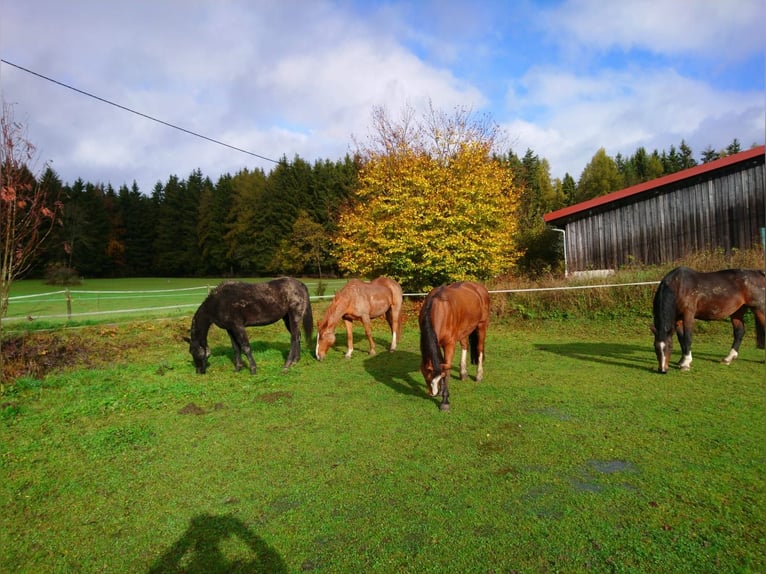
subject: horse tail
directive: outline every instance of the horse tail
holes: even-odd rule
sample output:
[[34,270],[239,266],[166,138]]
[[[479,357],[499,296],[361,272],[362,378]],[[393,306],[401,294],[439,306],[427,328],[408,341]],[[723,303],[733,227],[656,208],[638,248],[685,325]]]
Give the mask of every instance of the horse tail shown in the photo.
[[311,347],[313,338],[313,313],[309,295],[306,288],[306,306],[302,317],[303,327],[304,332],[308,346]]
[[478,342],[479,338],[478,333],[478,327],[469,336],[470,358],[471,364],[478,364],[479,357],[478,346]]
[[439,376],[441,373],[441,365],[443,361],[441,351],[438,344],[438,339],[433,326],[432,314],[433,302],[436,297],[440,294],[442,287],[427,297],[420,314],[420,329],[421,331],[420,344],[422,358],[431,360],[434,376]]

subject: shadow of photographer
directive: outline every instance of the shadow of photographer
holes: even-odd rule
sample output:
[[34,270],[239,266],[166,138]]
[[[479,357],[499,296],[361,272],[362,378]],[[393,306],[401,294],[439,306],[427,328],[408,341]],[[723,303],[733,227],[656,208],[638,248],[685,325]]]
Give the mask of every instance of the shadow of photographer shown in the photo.
[[[205,514],[193,517],[184,535],[158,558],[148,571],[148,574],[173,573],[203,573],[208,574],[241,573],[288,573],[287,566],[278,552],[249,530],[245,524],[238,519],[230,516],[217,516]],[[229,557],[222,546],[231,539],[237,540],[247,548],[235,557]]]

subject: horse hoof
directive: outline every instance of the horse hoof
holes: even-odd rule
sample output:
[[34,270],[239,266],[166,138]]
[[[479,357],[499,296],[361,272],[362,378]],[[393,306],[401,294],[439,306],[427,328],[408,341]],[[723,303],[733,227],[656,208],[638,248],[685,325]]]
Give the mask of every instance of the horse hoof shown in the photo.
[[690,366],[686,365],[687,366],[681,366],[679,367],[681,371],[688,371],[690,370]]
[[440,411],[449,411],[450,409],[450,404],[448,403],[441,403],[439,406]]

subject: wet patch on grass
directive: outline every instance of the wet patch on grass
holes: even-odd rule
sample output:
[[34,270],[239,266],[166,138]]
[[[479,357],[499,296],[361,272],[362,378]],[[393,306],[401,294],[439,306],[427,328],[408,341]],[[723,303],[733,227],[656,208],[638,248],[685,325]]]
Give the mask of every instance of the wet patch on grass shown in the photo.
[[[571,478],[570,483],[576,492],[581,492],[598,493],[603,491],[608,487],[599,480],[605,475],[621,475],[625,474],[632,475],[637,473],[638,469],[631,462],[623,460],[588,460],[578,477]],[[635,488],[626,482],[619,485],[621,487],[631,489]]]

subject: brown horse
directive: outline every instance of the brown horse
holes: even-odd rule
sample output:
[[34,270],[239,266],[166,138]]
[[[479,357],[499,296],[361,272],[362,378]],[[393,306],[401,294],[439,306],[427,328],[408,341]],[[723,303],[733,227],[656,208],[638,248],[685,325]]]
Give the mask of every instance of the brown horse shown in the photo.
[[394,351],[401,334],[401,324],[400,324],[403,295],[401,286],[395,280],[385,277],[380,277],[370,282],[365,282],[355,279],[350,280],[334,297],[322,320],[318,324],[316,354],[317,360],[323,360],[327,351],[335,342],[335,329],[340,320],[344,321],[347,334],[347,351],[344,357],[351,358],[353,351],[352,321],[361,320],[370,346],[369,354],[373,356],[376,352],[371,329],[370,320],[384,315],[392,333],[392,342],[389,351]]
[[660,373],[667,373],[672,349],[672,332],[675,328],[682,351],[682,357],[679,364],[680,370],[689,370],[692,360],[691,346],[694,320],[699,319],[707,321],[731,318],[734,338],[732,348],[722,362],[729,365],[737,356],[744,334],[743,317],[749,308],[755,315],[758,348],[764,348],[766,320],[766,275],[761,270],[730,269],[706,273],[698,272],[685,267],[678,267],[667,274],[661,281],[654,296],[653,305],[654,322],[651,329],[654,334],[654,345]]
[[489,324],[489,293],[483,285],[473,282],[459,282],[433,289],[427,296],[419,315],[421,356],[421,370],[431,396],[441,395],[442,401],[439,408],[443,410],[450,410],[448,380],[457,341],[461,346],[460,377],[462,381],[467,378],[466,357],[470,341],[471,363],[478,364],[476,382],[481,381],[483,377],[484,348],[487,329]]

